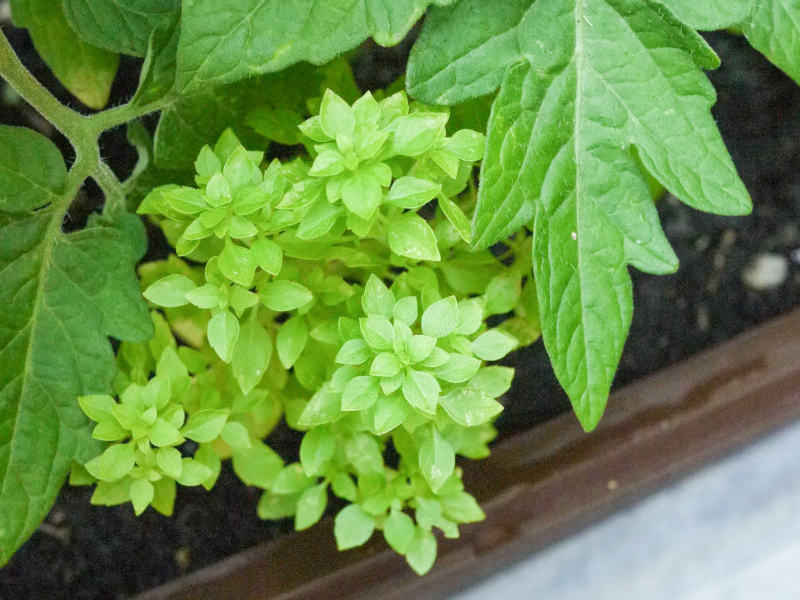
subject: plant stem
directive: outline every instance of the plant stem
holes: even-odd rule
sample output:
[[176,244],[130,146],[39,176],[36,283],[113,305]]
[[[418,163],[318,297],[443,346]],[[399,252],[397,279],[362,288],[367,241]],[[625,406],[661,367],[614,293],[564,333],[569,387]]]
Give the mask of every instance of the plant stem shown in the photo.
[[83,118],[87,122],[89,129],[98,135],[103,132],[133,120],[162,109],[173,101],[166,97],[140,106],[128,103],[101,111]]
[[[69,173],[75,177],[82,177],[79,182],[73,182],[73,197],[88,175],[92,177],[102,190],[108,202],[116,205],[125,201],[125,188],[100,156],[98,141],[100,135],[105,131],[165,107],[173,100],[167,97],[142,105],[126,104],[102,111],[89,116],[85,116],[63,105],[32,76],[16,55],[4,33],[0,29],[0,76],[26,101],[68,139],[76,153],[76,161]],[[67,202],[64,211],[70,206]]]
[[106,203],[107,207],[120,205],[124,206],[125,195],[123,185],[105,161],[100,160],[90,174],[91,176],[101,189],[106,199]]
[[19,60],[16,54],[10,45],[4,33],[0,30],[0,76],[12,87],[41,115],[45,118],[57,129],[68,138],[78,154],[86,148],[87,134],[83,117],[78,113],[60,103],[55,97],[36,80]]

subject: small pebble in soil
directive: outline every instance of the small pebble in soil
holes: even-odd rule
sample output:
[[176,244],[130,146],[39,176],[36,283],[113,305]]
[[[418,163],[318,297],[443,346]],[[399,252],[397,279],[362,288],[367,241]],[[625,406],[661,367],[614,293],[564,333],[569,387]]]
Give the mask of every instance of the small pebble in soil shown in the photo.
[[764,253],[755,256],[751,260],[745,267],[742,272],[742,278],[746,286],[757,291],[769,290],[779,286],[787,279],[789,271],[789,264],[787,258],[781,255],[772,253]]
[[185,547],[181,547],[176,550],[174,556],[174,560],[180,571],[184,573],[188,570],[191,563],[191,559],[190,550]]

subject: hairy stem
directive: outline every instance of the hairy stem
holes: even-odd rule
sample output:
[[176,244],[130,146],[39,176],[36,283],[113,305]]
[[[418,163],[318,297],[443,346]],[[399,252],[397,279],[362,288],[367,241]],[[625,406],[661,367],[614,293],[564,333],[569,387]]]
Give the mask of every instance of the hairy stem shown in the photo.
[[55,97],[36,80],[19,60],[3,32],[0,30],[0,76],[12,87],[41,115],[45,118],[57,129],[68,138],[78,152],[83,149],[83,144],[78,143],[85,140],[86,133],[81,115],[60,103]]
[[[99,112],[90,116],[85,116],[63,105],[45,88],[37,81],[20,61],[4,34],[0,30],[0,76],[12,87],[42,116],[66,137],[76,151],[76,161],[70,172],[74,180],[79,177],[81,181],[73,181],[74,194],[90,175],[97,183],[110,204],[124,203],[125,188],[100,156],[98,140],[102,132],[163,108],[170,100],[164,99],[142,105],[126,104]],[[70,206],[67,202],[64,211]]]

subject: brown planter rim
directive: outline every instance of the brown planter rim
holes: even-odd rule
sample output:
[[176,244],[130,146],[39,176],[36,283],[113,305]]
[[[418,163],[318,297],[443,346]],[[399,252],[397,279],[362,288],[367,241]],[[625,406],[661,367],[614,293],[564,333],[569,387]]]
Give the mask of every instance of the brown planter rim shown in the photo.
[[346,552],[336,551],[330,518],[310,530],[288,535],[238,554],[137,596],[137,600],[273,600],[381,598],[385,600],[441,598],[629,504],[708,463],[800,417],[800,308],[749,330],[730,340],[644,378],[613,393],[604,420],[592,434],[584,434],[571,414],[565,414],[495,445],[490,459],[463,464],[465,484],[478,498],[487,515],[486,521],[462,527],[459,540],[440,540],[438,563],[426,577],[417,577],[377,534],[367,546]]

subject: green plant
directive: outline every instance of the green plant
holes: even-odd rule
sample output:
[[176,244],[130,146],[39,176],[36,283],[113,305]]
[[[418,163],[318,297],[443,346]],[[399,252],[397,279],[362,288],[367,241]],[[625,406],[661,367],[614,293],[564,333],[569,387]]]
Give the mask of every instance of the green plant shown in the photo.
[[[800,80],[800,6],[792,0],[733,0],[705,3],[652,0],[438,0],[263,0],[259,2],[140,0],[136,2],[11,0],[14,22],[26,28],[56,77],[89,108],[103,109],[122,53],[144,57],[138,90],[127,103],[85,116],[64,106],[32,78],[0,35],[0,76],[65,136],[76,152],[69,170],[52,142],[29,129],[0,125],[0,558],[4,563],[43,519],[71,467],[73,483],[98,482],[93,501],[170,511],[177,483],[210,487],[226,456],[245,483],[265,488],[262,517],[294,514],[297,527],[310,526],[324,511],[328,489],[350,504],[336,517],[339,546],[357,546],[377,527],[419,572],[428,569],[436,549],[431,526],[454,536],[457,523],[480,518],[480,510],[462,488],[452,456],[482,457],[511,371],[483,364],[537,338],[539,328],[556,372],[585,428],[594,428],[602,414],[630,321],[633,303],[627,265],[652,273],[672,272],[678,263],[658,223],[648,177],[699,210],[742,215],[751,205],[709,113],[715,95],[702,72],[719,61],[695,29],[734,28],[794,79]],[[404,94],[361,96],[341,55],[371,37],[383,45],[398,43],[426,10],[428,16],[412,51],[405,82],[410,96],[431,106],[408,105]],[[98,136],[124,123],[141,159],[122,183],[99,155]],[[106,204],[81,230],[64,234],[61,223],[88,178],[99,185]],[[305,432],[299,463],[286,466],[263,441],[283,412],[289,425]],[[180,256],[138,267],[149,311],[134,272],[148,244],[137,211],[159,225]],[[294,159],[261,163],[269,143],[306,147]],[[138,117],[161,111],[152,140]],[[176,449],[187,439],[198,445],[190,458]],[[385,465],[385,445],[394,446],[399,460]],[[479,186],[474,185],[471,165],[482,157]],[[486,330],[485,318],[505,314],[502,324]],[[107,335],[122,341],[115,358]]]
[[[528,243],[524,235],[501,259],[486,251],[468,256],[473,265],[448,278],[446,261],[467,257],[470,231],[463,209],[474,205],[473,163],[483,155],[483,135],[463,129],[446,136],[447,113],[409,104],[403,91],[378,101],[368,92],[351,106],[328,89],[321,101],[320,114],[300,123],[301,141],[313,151],[313,160],[272,161],[262,172],[262,152],[247,151],[230,130],[198,153],[196,186],[167,185],[155,188],[142,202],[138,212],[155,216],[179,255],[188,258],[141,266],[145,298],[165,311],[166,321],[153,312],[157,334],[152,342],[122,345],[116,388],[119,401],[108,395],[82,396],[78,402],[95,425],[93,438],[111,443],[101,454],[73,471],[73,483],[98,482],[92,502],[109,505],[130,501],[138,515],[149,505],[171,515],[177,484],[214,486],[222,458],[232,457],[233,468],[245,483],[265,489],[258,511],[263,518],[294,517],[296,529],[311,527],[325,512],[329,491],[348,503],[336,516],[335,539],[342,550],[363,544],[377,528],[420,574],[431,568],[437,548],[432,526],[457,537],[457,524],[481,520],[483,513],[462,485],[454,456],[483,457],[495,432],[490,424],[503,408],[495,399],[510,387],[513,370],[483,363],[501,359],[521,342],[502,328],[486,328],[487,316],[518,311],[516,330],[535,340],[539,331],[520,306],[524,278]],[[286,465],[262,440],[283,412],[290,427],[304,432],[298,462]],[[438,213],[427,221],[416,212],[436,198]],[[191,459],[176,449],[187,439],[199,445]],[[397,464],[384,464],[385,448],[390,445],[400,454]],[[178,348],[172,332],[183,340]]]

